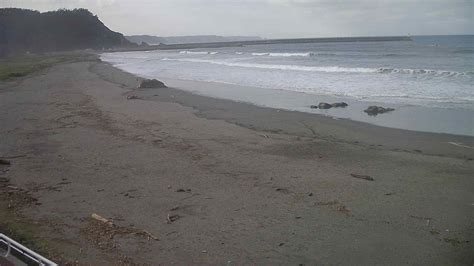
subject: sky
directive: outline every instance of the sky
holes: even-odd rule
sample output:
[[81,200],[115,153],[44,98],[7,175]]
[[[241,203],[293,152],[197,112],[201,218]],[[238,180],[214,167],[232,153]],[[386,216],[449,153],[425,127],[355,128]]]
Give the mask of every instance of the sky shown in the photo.
[[96,15],[110,28],[126,35],[143,34],[162,36],[201,35],[250,36],[260,36],[266,38],[331,37],[354,36],[423,35],[452,34],[474,34],[474,0],[0,0],[0,7],[16,7],[47,11],[62,8],[86,8]]

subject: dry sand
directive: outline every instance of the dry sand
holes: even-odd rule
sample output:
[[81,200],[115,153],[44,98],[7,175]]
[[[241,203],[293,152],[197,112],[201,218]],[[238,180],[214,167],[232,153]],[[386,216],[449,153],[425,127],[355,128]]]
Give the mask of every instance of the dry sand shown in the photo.
[[[0,157],[10,157],[11,166],[1,166],[0,176],[35,199],[18,210],[24,218],[33,222],[52,251],[68,261],[84,264],[107,264],[128,263],[151,264],[189,263],[204,264],[285,264],[326,265],[355,264],[472,265],[474,261],[473,243],[474,229],[474,138],[390,129],[314,115],[258,107],[246,104],[208,98],[173,89],[136,89],[140,79],[102,63],[81,62],[59,65],[21,80],[0,84]],[[112,221],[116,226],[112,228],[90,218],[93,212]],[[371,176],[374,181],[354,177],[350,174]],[[140,99],[126,100],[129,95],[136,95]],[[159,242],[149,238],[148,233],[158,237]]]

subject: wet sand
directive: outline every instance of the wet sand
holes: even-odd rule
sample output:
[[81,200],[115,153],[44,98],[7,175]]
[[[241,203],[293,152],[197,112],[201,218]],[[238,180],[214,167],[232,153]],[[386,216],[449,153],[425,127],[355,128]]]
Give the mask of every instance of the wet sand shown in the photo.
[[[338,120],[311,114],[272,109],[200,96],[176,89],[136,89],[140,79],[103,63],[81,62],[59,65],[24,79],[0,84],[0,116],[1,126],[0,157],[10,157],[11,165],[0,176],[9,180],[9,184],[28,192],[37,204],[25,204],[19,211],[24,219],[33,221],[41,236],[55,253],[70,261],[77,260],[80,264],[159,263],[239,264],[244,263],[275,264],[391,264],[470,265],[474,260],[473,251],[474,216],[473,137],[424,133],[386,128],[345,120]],[[91,219],[94,212],[112,221],[120,233],[114,233]],[[156,241],[136,232],[144,230],[158,237]],[[140,99],[126,100],[129,95],[136,95]],[[371,176],[372,181],[356,177]]]

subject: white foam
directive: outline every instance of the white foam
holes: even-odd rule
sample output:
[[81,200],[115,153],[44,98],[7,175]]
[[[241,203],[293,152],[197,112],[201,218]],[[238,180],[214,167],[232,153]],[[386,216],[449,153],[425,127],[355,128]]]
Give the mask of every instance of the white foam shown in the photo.
[[308,53],[252,53],[253,56],[263,56],[280,57],[307,57],[314,56],[317,54],[310,52],[306,52]]
[[193,62],[194,63],[206,63],[219,65],[223,65],[231,67],[253,68],[266,69],[284,70],[295,71],[318,72],[338,72],[361,73],[377,73],[379,70],[376,68],[356,68],[333,66],[323,66],[325,67],[314,66],[285,65],[260,64],[258,63],[242,63],[219,61],[215,60],[197,59],[175,59],[165,58],[161,60],[168,61]]
[[446,71],[442,70],[420,69],[407,69],[387,68],[379,68],[378,71],[380,73],[390,73],[405,74],[422,75],[426,75],[447,76],[455,76],[455,77],[459,76],[472,75],[472,72],[464,72]]
[[203,55],[209,55],[207,54],[213,55],[218,54],[218,52],[202,51],[180,51],[180,54],[186,54]]
[[267,55],[274,57],[307,57],[314,56],[317,54],[310,52],[306,52],[308,53],[270,53]]

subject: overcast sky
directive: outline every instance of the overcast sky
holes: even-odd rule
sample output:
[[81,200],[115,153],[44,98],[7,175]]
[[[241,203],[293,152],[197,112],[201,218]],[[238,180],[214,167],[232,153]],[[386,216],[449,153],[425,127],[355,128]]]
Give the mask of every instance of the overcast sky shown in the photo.
[[81,7],[89,9],[95,14],[111,29],[126,34],[145,34],[165,36],[212,34],[221,35],[256,35],[268,38],[301,37],[351,36],[451,34],[474,34],[474,0],[0,0],[0,7],[19,7],[46,11],[61,8],[74,8]]

